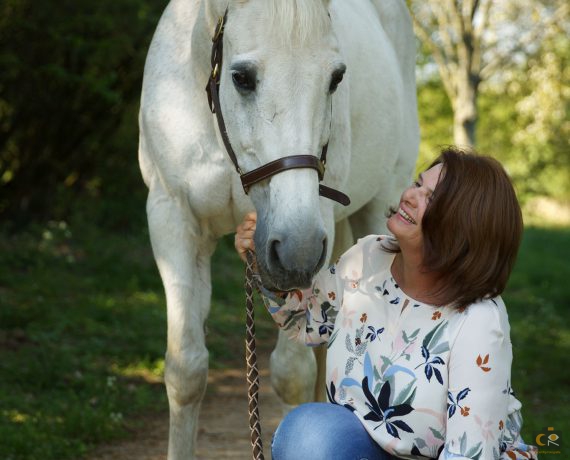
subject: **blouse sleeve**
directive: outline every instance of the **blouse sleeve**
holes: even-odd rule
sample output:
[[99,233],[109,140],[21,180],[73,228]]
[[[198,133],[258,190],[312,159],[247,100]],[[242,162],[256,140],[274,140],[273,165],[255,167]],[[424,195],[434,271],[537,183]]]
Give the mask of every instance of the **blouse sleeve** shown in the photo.
[[315,277],[310,288],[302,290],[294,290],[282,299],[267,292],[262,289],[265,306],[279,327],[285,331],[291,338],[307,345],[317,345],[327,342],[334,327],[334,323],[338,309],[338,291],[335,274],[336,266],[332,265],[326,269],[321,270]]
[[440,455],[438,460],[459,459],[511,459],[515,458],[505,453],[503,438],[506,426],[510,393],[510,378],[512,359],[512,349],[510,340],[508,320],[503,302],[499,298],[470,305],[461,315],[464,315],[451,350],[449,362],[449,381],[445,446]]
[[314,346],[327,342],[331,336],[338,311],[341,306],[345,284],[351,281],[344,274],[348,268],[361,263],[365,243],[374,241],[376,237],[372,235],[360,240],[339,258],[336,263],[320,271],[315,277],[310,288],[303,290],[298,290],[288,293],[286,297],[281,298],[261,289],[265,305],[267,309],[279,327],[285,331],[291,338],[307,345]]

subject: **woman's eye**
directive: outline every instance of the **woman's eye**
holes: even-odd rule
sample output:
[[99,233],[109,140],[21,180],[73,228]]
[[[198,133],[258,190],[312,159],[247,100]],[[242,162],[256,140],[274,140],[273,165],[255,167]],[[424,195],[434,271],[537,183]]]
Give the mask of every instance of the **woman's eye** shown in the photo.
[[416,187],[419,187],[417,188],[421,187],[421,185],[418,181],[414,181],[413,185]]

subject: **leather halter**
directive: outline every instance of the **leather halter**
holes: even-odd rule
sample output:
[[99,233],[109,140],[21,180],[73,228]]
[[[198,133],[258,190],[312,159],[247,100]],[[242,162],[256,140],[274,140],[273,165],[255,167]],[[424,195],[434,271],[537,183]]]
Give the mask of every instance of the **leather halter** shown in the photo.
[[[275,160],[251,171],[244,173],[239,166],[236,155],[229,140],[221,109],[219,97],[219,91],[223,52],[223,36],[227,15],[227,9],[224,16],[219,18],[212,41],[211,64],[212,70],[206,88],[210,109],[216,116],[220,133],[227,152],[240,177],[244,191],[247,195],[252,185],[283,171],[299,168],[312,168],[318,172],[319,182],[323,180],[324,176],[328,143],[323,146],[320,159],[311,155],[292,155]],[[345,206],[351,204],[348,195],[319,183],[319,195],[334,200]]]

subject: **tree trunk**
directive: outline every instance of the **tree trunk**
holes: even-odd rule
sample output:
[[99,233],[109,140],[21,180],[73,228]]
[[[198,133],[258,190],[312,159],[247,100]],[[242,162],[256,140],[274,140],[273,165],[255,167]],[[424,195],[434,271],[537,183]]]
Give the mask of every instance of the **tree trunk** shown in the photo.
[[454,142],[457,146],[464,147],[474,147],[476,143],[476,125],[478,117],[477,106],[478,85],[476,77],[468,73],[462,77],[457,79],[456,98],[453,105],[454,111]]

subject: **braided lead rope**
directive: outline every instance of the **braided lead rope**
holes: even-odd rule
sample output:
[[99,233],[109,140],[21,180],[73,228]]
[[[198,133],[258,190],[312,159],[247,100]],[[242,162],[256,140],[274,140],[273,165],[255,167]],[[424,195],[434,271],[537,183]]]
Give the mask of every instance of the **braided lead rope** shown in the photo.
[[246,309],[246,355],[248,394],[248,401],[249,423],[251,435],[252,455],[253,460],[264,460],[261,433],[261,429],[258,406],[259,378],[256,355],[254,311],[253,289],[255,285],[253,266],[254,264],[252,252],[247,250],[246,255],[247,259],[245,277]]

